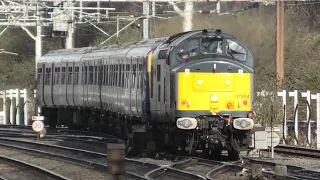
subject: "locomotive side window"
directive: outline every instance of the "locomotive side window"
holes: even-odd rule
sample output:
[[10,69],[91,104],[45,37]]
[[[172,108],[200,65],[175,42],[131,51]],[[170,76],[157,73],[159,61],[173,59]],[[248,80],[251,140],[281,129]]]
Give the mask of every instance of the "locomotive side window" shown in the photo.
[[214,36],[202,36],[200,42],[200,49],[201,53],[206,54],[221,54],[223,52],[222,49],[222,38]]
[[227,55],[237,59],[241,61],[245,61],[246,59],[246,54],[247,56],[246,50],[242,46],[235,42],[229,39],[227,39],[226,49],[226,53]]
[[37,78],[37,83],[38,85],[42,84],[42,68],[38,68],[37,73],[38,71],[37,75],[38,73]]
[[66,68],[65,67],[62,67],[61,71],[62,69],[61,78],[61,84],[64,85],[65,83],[65,79],[66,75],[65,77]]
[[79,83],[79,67],[74,67],[74,85],[78,85]]
[[185,60],[191,57],[196,56],[199,54],[199,41],[198,37],[197,39],[193,38],[195,39],[188,39],[186,43],[185,41],[182,46],[178,48],[178,56],[184,60]]
[[68,67],[68,74],[67,85],[71,85],[72,83],[72,70],[73,68],[72,67]]
[[88,85],[92,85],[93,83],[93,66],[89,66],[89,76]]

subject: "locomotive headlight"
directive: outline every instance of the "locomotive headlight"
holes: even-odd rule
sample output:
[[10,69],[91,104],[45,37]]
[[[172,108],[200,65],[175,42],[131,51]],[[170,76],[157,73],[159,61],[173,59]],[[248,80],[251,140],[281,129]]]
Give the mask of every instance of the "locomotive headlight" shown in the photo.
[[212,95],[211,98],[211,102],[218,102],[218,96],[214,95]]
[[228,86],[230,85],[230,81],[228,79],[226,82],[227,87]]
[[233,125],[235,129],[242,130],[249,130],[253,128],[254,123],[252,119],[248,118],[237,118],[233,120]]
[[194,129],[197,127],[197,120],[194,118],[182,117],[184,118],[178,118],[176,122],[176,124],[179,129],[183,129],[187,130]]
[[197,83],[200,87],[201,86],[203,82],[201,81],[203,80],[198,80]]

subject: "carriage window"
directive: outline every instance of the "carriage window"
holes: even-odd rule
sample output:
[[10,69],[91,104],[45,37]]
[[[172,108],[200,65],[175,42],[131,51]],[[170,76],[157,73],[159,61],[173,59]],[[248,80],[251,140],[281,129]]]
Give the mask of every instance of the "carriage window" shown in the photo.
[[201,53],[206,54],[222,54],[222,38],[215,36],[202,36],[200,42],[200,49]]
[[84,67],[82,65],[82,67],[81,70],[82,68],[81,75],[81,80],[80,84],[83,85],[84,83]]
[[139,84],[138,88],[141,89],[143,88],[143,75],[142,64],[137,65],[139,66],[139,78],[140,76]]
[[122,66],[120,63],[119,68],[119,87],[122,87]]
[[46,68],[45,81],[45,85],[50,85],[51,83],[51,77],[50,79],[51,72],[51,68]]
[[97,85],[97,84],[98,80],[97,82],[98,76],[97,66],[94,66],[94,83],[92,84]]
[[54,72],[54,80],[53,84],[55,85],[59,85],[60,83],[59,78],[60,80],[60,67],[58,68],[59,67],[55,67],[54,70],[55,74]]
[[102,85],[105,85],[106,69],[106,65],[103,65],[103,68],[101,72],[102,74]]
[[161,66],[159,65],[157,65],[157,81],[160,82],[161,72]]
[[129,87],[130,77],[129,79],[130,71],[130,65],[127,64],[126,67],[126,81],[125,88],[128,88]]
[[199,39],[190,39],[186,42],[184,42],[182,47],[178,48],[178,55],[184,60],[185,60],[191,57],[195,56],[199,54]]
[[88,84],[91,85],[93,84],[93,66],[89,66],[89,77]]
[[102,77],[103,73],[103,68],[102,70],[103,66],[98,66],[98,84],[99,86],[102,85],[102,78],[103,76]]
[[139,66],[139,72],[143,72],[142,68],[142,64],[137,65]]
[[132,80],[131,83],[132,81],[131,88],[135,88],[136,80],[136,64],[133,65],[132,74]]
[[70,85],[72,84],[72,70],[73,68],[72,67],[68,67],[68,73],[67,84]]
[[108,86],[108,85],[109,71],[109,69],[108,71],[109,67],[110,66],[106,65],[105,72],[105,85]]
[[84,68],[84,73],[83,71],[84,77],[83,75],[84,79],[84,84],[87,85],[88,83],[88,78],[87,80],[88,76],[88,68],[86,65]]
[[42,68],[38,68],[37,79],[37,83],[38,85],[42,84],[42,77],[43,79],[42,74]]
[[54,76],[53,83],[54,85],[57,84],[57,68],[55,66],[54,71]]
[[124,83],[125,77],[124,79],[125,75],[125,65],[122,65],[122,81],[121,79],[122,82],[121,87],[124,87]]
[[60,75],[61,77],[60,72],[60,67],[58,67],[57,70],[57,84],[60,84]]
[[65,67],[62,67],[61,71],[62,69],[61,78],[61,84],[64,85],[65,83],[65,79],[66,75],[65,77],[66,68]]
[[110,76],[111,74],[110,81],[110,86],[114,86],[114,65],[111,65],[111,72]]
[[118,65],[115,65],[115,82],[114,86],[117,87],[118,85],[118,79],[119,81],[118,76]]
[[227,55],[237,59],[241,61],[245,61],[246,59],[246,50],[241,46],[237,43],[229,39],[227,39],[226,52]]
[[74,67],[74,85],[78,85],[79,81],[79,67]]

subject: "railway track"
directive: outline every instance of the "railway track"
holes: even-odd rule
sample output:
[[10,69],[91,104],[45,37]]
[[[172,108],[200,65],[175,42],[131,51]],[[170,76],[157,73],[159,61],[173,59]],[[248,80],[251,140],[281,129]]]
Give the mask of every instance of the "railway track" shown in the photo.
[[[227,174],[239,176],[244,169],[251,169],[250,165],[252,162],[262,164],[265,170],[263,173],[266,178],[273,179],[275,163],[261,160],[247,159],[245,163],[234,162],[230,163],[209,160],[191,157],[193,158],[187,158],[174,164],[161,166],[150,163],[143,163],[139,161],[131,159],[126,159],[126,166],[127,176],[133,179],[221,179],[226,178],[225,174]],[[119,140],[106,134],[99,134],[88,132],[79,132],[61,129],[61,131],[53,132],[48,133],[44,139],[44,141],[54,141],[58,140],[65,141],[63,147],[61,147],[54,145],[19,141],[10,139],[0,138],[0,146],[7,146],[7,148],[14,148],[39,154],[39,150],[43,151],[44,155],[76,162],[92,166],[104,172],[106,168],[106,149],[102,147],[100,153],[91,151],[84,152],[83,148],[68,148],[64,146],[68,146],[76,141],[82,143],[87,146],[92,143],[95,146],[106,147],[107,142],[112,143],[119,142]],[[278,153],[315,158],[320,158],[320,154],[319,150],[280,145],[275,148],[275,152]],[[312,180],[319,179],[320,175],[320,172],[310,170],[296,166],[287,166],[288,170],[288,179],[301,179]],[[10,136],[16,138],[35,138],[35,134],[33,131],[25,129],[21,131],[7,129],[0,132],[0,136]],[[58,155],[58,154],[65,155],[62,157]],[[100,135],[105,137],[98,136]]]
[[[10,149],[13,149],[33,154],[41,155],[47,157],[78,163],[96,168],[97,170],[105,172],[107,167],[107,155],[105,154],[90,151],[79,149],[39,143],[30,142],[11,139],[4,138],[0,138],[0,146]],[[175,176],[175,179],[203,179],[196,175],[183,171],[175,169],[169,167],[169,170],[166,170],[168,166],[162,166],[150,163],[142,162],[132,159],[125,159],[125,171],[126,169],[125,177],[132,179],[171,179]],[[161,174],[161,176],[158,175]]]
[[[109,134],[97,132],[83,131],[72,130],[64,128],[58,128],[54,130],[48,130],[47,128],[47,132],[53,135],[62,135],[60,134],[67,135],[78,135],[95,137],[104,138],[111,138],[118,139],[117,137]],[[1,133],[14,133],[16,132],[23,133],[21,132],[26,133],[37,134],[31,129],[33,128],[28,126],[14,127],[17,125],[13,125],[13,127],[6,125],[7,126],[0,125],[0,129]]]
[[308,148],[299,147],[286,145],[279,145],[274,148],[274,152],[283,154],[287,154],[292,155],[306,157],[320,159],[320,150],[316,149]]
[[[304,168],[304,167],[295,166],[291,165],[286,165],[287,167],[288,176],[291,178],[305,180],[318,180],[320,176],[320,172]],[[251,163],[261,164],[266,172],[274,172],[275,168],[275,167],[278,163],[262,160],[249,158],[244,158],[244,160],[245,161],[236,163],[236,165],[243,167],[250,168]]]
[[44,179],[51,180],[68,180],[68,178],[64,177],[53,172],[34,165],[21,161],[7,157],[3,156],[0,156],[0,179],[3,180],[25,179],[40,180]]

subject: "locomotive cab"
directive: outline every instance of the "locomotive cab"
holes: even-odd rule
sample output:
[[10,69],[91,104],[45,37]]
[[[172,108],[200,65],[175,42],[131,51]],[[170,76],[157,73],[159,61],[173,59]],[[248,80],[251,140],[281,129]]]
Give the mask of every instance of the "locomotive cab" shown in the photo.
[[[253,117],[253,58],[249,49],[239,40],[218,30],[207,30],[194,33],[174,43],[175,45],[170,54],[170,58],[171,74],[174,79],[174,105],[175,103],[174,116],[176,125],[179,129],[184,130],[190,137],[189,142],[195,142],[197,143],[187,145],[196,149],[200,149],[204,152],[219,153],[224,149],[230,153],[237,154],[242,150],[246,150],[249,145],[249,133],[254,124]],[[193,139],[197,135],[198,139]]]

